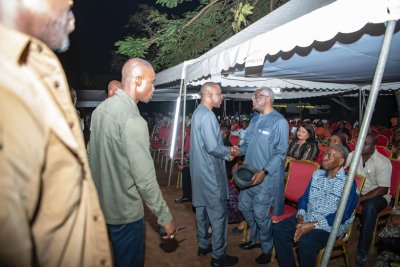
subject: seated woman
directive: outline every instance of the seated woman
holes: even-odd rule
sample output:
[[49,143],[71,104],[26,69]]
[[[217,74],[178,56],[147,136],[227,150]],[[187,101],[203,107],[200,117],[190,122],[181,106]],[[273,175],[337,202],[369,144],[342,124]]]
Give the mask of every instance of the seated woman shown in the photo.
[[330,138],[329,139],[329,145],[337,144],[342,145],[350,152],[350,149],[347,144],[346,139],[341,133],[335,133],[337,134],[332,134]]
[[287,156],[287,160],[289,161],[293,159],[302,160],[315,160],[319,153],[318,145],[315,139],[315,133],[313,128],[310,124],[306,124],[301,126],[297,129],[296,137],[289,145]]
[[374,265],[375,267],[398,266],[400,265],[400,204],[392,210],[392,213],[388,220],[385,228],[379,233],[381,243],[383,244],[384,250],[377,258],[376,262]]

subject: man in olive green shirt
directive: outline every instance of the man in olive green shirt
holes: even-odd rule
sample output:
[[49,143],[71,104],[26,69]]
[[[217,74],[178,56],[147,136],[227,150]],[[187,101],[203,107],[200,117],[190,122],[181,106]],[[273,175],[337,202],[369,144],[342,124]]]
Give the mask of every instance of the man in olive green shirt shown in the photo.
[[93,175],[108,228],[113,249],[116,266],[142,266],[143,262],[144,232],[144,214],[142,200],[158,218],[158,223],[164,226],[166,234],[165,238],[174,238],[176,228],[172,221],[172,216],[163,198],[157,182],[153,161],[149,151],[149,135],[146,121],[141,117],[137,105],[138,101],[147,102],[151,99],[154,89],[153,82],[156,76],[152,67],[147,61],[136,58],[127,61],[122,70],[122,88],[117,90],[114,96],[101,103],[93,113],[91,135],[89,147],[89,160]]

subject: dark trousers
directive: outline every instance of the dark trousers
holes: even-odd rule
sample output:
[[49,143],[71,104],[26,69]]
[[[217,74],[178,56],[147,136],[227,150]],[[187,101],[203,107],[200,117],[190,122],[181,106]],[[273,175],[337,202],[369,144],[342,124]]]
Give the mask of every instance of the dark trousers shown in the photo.
[[[296,214],[274,225],[273,226],[273,237],[278,263],[280,267],[295,267],[296,265],[295,257],[293,253],[292,244],[297,223]],[[329,237],[329,233],[323,230],[317,230],[313,230],[303,235],[297,245],[299,256],[300,267],[306,267],[315,266],[316,262],[316,257],[320,249],[325,247]]]
[[369,248],[372,241],[372,237],[376,222],[378,212],[384,209],[388,204],[385,198],[381,197],[377,197],[372,199],[367,200],[361,203],[362,207],[361,218],[361,226],[362,224],[359,240],[358,248],[358,252],[364,255],[368,253]]
[[184,167],[182,171],[182,189],[183,193],[182,197],[185,198],[192,199],[192,188],[191,184],[190,167],[188,166],[186,167]]
[[107,225],[109,235],[112,245],[115,267],[143,267],[144,247],[144,219],[140,219],[139,221],[133,223],[117,225]]

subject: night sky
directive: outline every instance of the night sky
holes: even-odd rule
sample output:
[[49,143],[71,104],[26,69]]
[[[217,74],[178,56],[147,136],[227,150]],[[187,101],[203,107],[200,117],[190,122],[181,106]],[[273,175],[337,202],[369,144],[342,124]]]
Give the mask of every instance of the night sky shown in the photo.
[[[75,2],[73,10],[76,18],[76,27],[74,32],[70,35],[71,43],[70,49],[65,53],[59,55],[61,61],[66,72],[70,85],[77,90],[84,89],[105,89],[104,82],[95,84],[85,88],[85,84],[81,81],[88,76],[90,80],[98,78],[100,76],[106,76],[104,80],[120,79],[120,75],[119,71],[112,72],[110,64],[112,50],[116,50],[114,43],[126,36],[128,32],[125,26],[128,22],[129,16],[139,10],[138,5],[145,4],[156,7],[155,0],[89,0],[79,0]],[[169,13],[181,13],[195,7],[194,1],[185,4],[176,9],[171,10],[166,8],[161,10]],[[158,4],[157,8],[162,8]]]

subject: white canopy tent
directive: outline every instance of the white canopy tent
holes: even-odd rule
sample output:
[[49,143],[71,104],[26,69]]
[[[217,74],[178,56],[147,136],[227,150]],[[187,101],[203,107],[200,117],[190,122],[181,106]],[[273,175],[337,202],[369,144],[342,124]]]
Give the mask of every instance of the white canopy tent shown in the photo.
[[[246,38],[234,45],[226,47],[216,53],[210,52],[181,67],[181,85],[178,96],[183,95],[184,105],[186,97],[186,85],[211,81],[221,82],[222,86],[227,85],[240,91],[251,85],[256,87],[261,86],[277,87],[281,89],[296,87],[309,90],[316,89],[316,93],[321,92],[343,90],[351,91],[363,89],[371,90],[355,153],[354,158],[335,220],[321,266],[327,266],[336,236],[361,154],[362,145],[365,139],[380,87],[386,90],[395,90],[400,88],[400,35],[399,31],[400,7],[400,0],[339,0],[288,22],[251,38]],[[156,77],[170,77],[165,83],[170,83],[175,78],[166,71]],[[162,86],[162,78],[157,86]],[[179,107],[176,112],[176,119],[179,112]],[[179,65],[174,68],[179,71]]]
[[[156,79],[156,87],[166,87],[172,89],[178,94],[178,86],[170,83],[184,78],[187,85],[200,85],[207,81],[212,81],[220,83],[224,91],[234,87],[239,92],[263,86],[268,86],[274,88],[290,89],[295,88],[310,89],[349,90],[367,89],[371,84],[385,29],[384,22],[390,20],[397,20],[399,16],[399,10],[398,1],[378,0],[342,0],[326,5],[329,1],[301,1],[304,6],[299,4],[300,1],[294,0],[281,7],[207,53],[198,58],[158,73]],[[395,90],[400,88],[400,35],[397,27],[391,46],[383,80],[382,89]],[[272,25],[266,24],[271,22],[271,17],[278,18],[283,16],[289,21],[285,24],[276,23]],[[291,11],[291,8],[303,10],[298,12]],[[306,14],[300,18],[298,14]],[[314,10],[320,4],[319,8]]]

